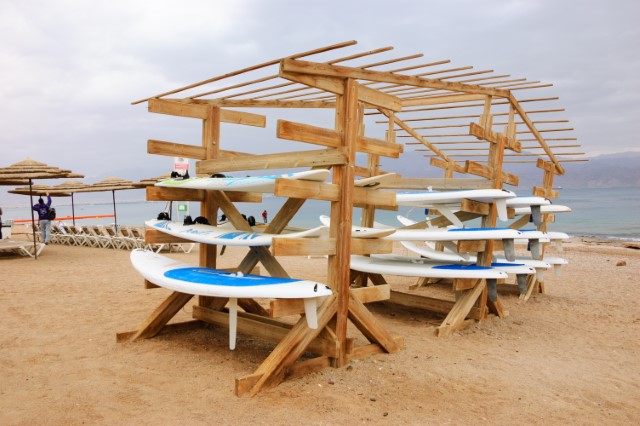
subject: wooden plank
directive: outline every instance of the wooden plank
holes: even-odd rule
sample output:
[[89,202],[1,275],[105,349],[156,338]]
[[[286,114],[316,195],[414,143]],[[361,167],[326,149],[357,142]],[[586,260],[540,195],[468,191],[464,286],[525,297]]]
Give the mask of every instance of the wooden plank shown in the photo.
[[380,254],[391,253],[393,249],[393,241],[389,240],[375,239],[369,239],[351,238],[351,254],[356,254],[360,255],[369,254]]
[[453,281],[452,290],[455,291],[459,291],[472,289],[476,284],[478,280],[476,279],[454,279]]
[[[457,326],[465,320],[473,308],[475,303],[482,293],[486,286],[485,280],[480,280],[478,284],[473,289],[464,291],[458,299],[449,313],[441,325],[438,327],[437,332],[438,336],[444,336],[452,334],[455,330]],[[481,308],[481,318],[484,316]]]
[[486,246],[486,240],[462,240],[457,242],[457,251],[460,253],[476,253],[484,251]]
[[[203,201],[206,196],[206,190],[201,190],[178,188],[148,186],[146,187],[147,197],[147,201]],[[227,193],[230,200],[234,202],[261,203],[262,201],[262,193],[242,192],[233,191]]]
[[194,295],[176,292],[172,292],[144,322],[139,325],[135,333],[129,337],[131,341],[144,338],[151,338],[157,334]]
[[473,213],[484,216],[489,214],[491,209],[491,204],[489,203],[480,202],[468,199],[463,199],[460,210],[466,212]]
[[205,198],[205,190],[198,190],[179,188],[171,188],[151,186],[146,186],[146,197],[147,201],[203,201]]
[[[304,304],[302,299],[272,299],[270,302],[269,317],[280,317],[305,313],[304,312]],[[383,285],[369,287],[353,288],[350,291],[352,295],[362,303],[370,303],[388,300],[390,296],[390,286],[387,284]]]
[[330,366],[330,357],[326,356],[320,356],[318,357],[309,359],[298,362],[290,366],[288,370],[286,370],[285,377],[286,380],[298,378],[314,372],[317,372],[321,370]]
[[277,345],[254,373],[262,375],[250,391],[251,396],[257,394],[260,390],[277,385],[284,377],[286,370],[300,357],[315,338],[319,335],[336,313],[337,303],[336,295],[329,297],[318,310],[318,329],[309,329],[304,318],[298,321],[287,335],[279,341]]
[[[238,333],[262,338],[271,342],[279,342],[290,332],[293,327],[291,324],[284,323],[257,315],[244,312],[238,312],[237,325],[237,329]],[[193,306],[193,318],[221,327],[228,328],[229,322],[229,317],[228,312],[219,311],[200,306]],[[320,355],[335,356],[337,349],[335,342],[331,342],[323,339],[316,339],[307,347],[308,351]],[[303,317],[302,321],[306,324],[306,320]]]
[[308,181],[287,179],[276,179],[275,184],[274,195],[279,197],[312,199],[328,201],[337,201],[339,197],[339,189],[337,185],[319,182]]
[[[385,349],[381,345],[374,343],[370,344],[352,348],[348,354],[348,360],[351,361],[368,357],[378,354],[386,353]],[[394,336],[393,338],[397,347],[404,348],[404,337],[400,336]]]
[[353,323],[370,342],[379,344],[386,352],[391,353],[397,352],[402,348],[393,336],[389,333],[381,322],[358,300],[354,297],[350,295],[348,316]]
[[431,88],[464,93],[473,94],[491,95],[496,97],[509,98],[510,94],[508,90],[484,87],[476,85],[444,81],[437,79],[430,79],[422,77],[409,76],[388,72],[375,71],[320,63],[290,59],[284,59],[281,63],[280,68],[281,72],[292,72],[326,76],[364,80],[414,86],[418,87]]
[[148,101],[148,112],[177,116],[194,118],[205,119],[209,118],[210,107],[206,105],[191,104],[187,104],[170,100],[153,98]]
[[200,161],[196,163],[196,170],[197,174],[210,174],[218,172],[245,170],[256,170],[298,167],[310,167],[339,165],[345,163],[345,155],[341,150],[333,149],[323,149],[298,152],[291,152],[259,155],[243,158],[236,158],[232,159],[222,158]]
[[222,109],[220,113],[220,118],[221,122],[235,124],[245,125],[264,128],[266,125],[266,116],[264,115],[239,111],[237,111]]
[[492,187],[491,181],[484,179],[470,179],[466,178],[458,179],[428,178],[397,178],[395,180],[381,184],[378,188],[389,189],[425,190],[426,190],[430,187],[435,190],[478,189],[484,189]]
[[278,120],[277,123],[276,136],[281,139],[290,140],[315,144],[333,148],[337,148],[340,144],[341,136],[336,130],[319,127],[283,120]]
[[402,103],[403,108],[407,107],[416,106],[421,106],[438,105],[456,103],[466,102],[485,99],[485,95],[467,94],[462,95],[455,95],[435,96],[418,98],[414,98],[403,100]]
[[391,192],[379,191],[357,187],[354,188],[353,199],[354,204],[365,205],[370,205],[394,207],[397,207],[396,198],[396,192]]
[[520,142],[514,139],[509,138],[505,134],[496,132],[490,129],[491,128],[486,128],[476,123],[471,122],[470,125],[469,134],[477,138],[482,140],[486,140],[493,143],[501,143],[506,148],[518,153],[522,152],[522,147]]
[[[416,294],[411,294],[391,290],[390,301],[385,302],[418,309],[425,310],[433,312],[446,314],[450,312],[456,302],[434,298]],[[478,308],[472,308],[468,316],[477,319],[479,318],[480,312]]]
[[154,229],[145,229],[145,243],[150,244],[159,244],[182,243],[194,243],[191,241],[173,236]]
[[494,175],[494,172],[492,168],[479,163],[467,160],[465,167],[465,172],[468,173],[484,177],[488,179],[493,179]]
[[[287,72],[280,70],[280,77],[303,84],[311,87],[315,87],[338,95],[344,95],[343,81],[339,78],[322,76],[316,76],[300,73]],[[401,100],[395,96],[358,84],[358,94],[359,100],[370,105],[383,108],[394,111],[401,111],[402,107]]]
[[271,249],[274,256],[322,256],[335,255],[336,251],[336,242],[335,238],[304,238],[300,239],[278,238],[273,238]]
[[[341,136],[336,130],[323,128],[284,120],[278,120],[276,137],[283,139],[315,144],[333,148],[338,148],[341,144]],[[356,145],[356,151],[394,158],[398,158],[403,151],[403,145],[390,143],[378,139],[359,136]]]
[[182,157],[200,160],[206,159],[206,150],[201,146],[196,146],[151,139],[147,141],[147,153],[152,154],[177,157]]

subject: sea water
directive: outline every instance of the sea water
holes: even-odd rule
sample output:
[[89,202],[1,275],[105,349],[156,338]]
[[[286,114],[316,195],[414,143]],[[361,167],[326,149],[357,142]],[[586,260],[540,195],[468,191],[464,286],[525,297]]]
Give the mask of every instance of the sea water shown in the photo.
[[[640,209],[640,188],[609,188],[605,189],[559,189],[559,199],[552,200],[554,204],[567,205],[573,212],[556,214],[554,223],[549,224],[548,229],[567,233],[573,236],[585,236],[606,239],[620,239],[640,241],[640,221],[637,216]],[[200,203],[172,203],[169,209],[169,203],[138,200],[116,201],[116,217],[77,220],[76,224],[88,224],[111,225],[117,221],[118,225],[141,226],[147,220],[156,218],[159,213],[170,210],[174,220],[182,220],[187,214],[194,218],[200,215]],[[308,200],[291,221],[289,225],[301,227],[314,227],[320,225],[319,215],[330,215],[330,203],[316,200]],[[257,222],[262,222],[262,211],[267,209],[269,222],[285,202],[284,198],[264,194],[262,203],[236,203],[238,210],[247,217],[253,216]],[[425,220],[425,209],[418,207],[401,207],[396,211],[376,210],[375,221],[393,226],[401,226],[395,216],[402,215],[417,221]],[[82,203],[74,203],[75,216],[107,215],[115,213],[112,202],[90,204]],[[3,220],[30,218],[29,201],[25,196],[25,206],[4,207]],[[53,205],[56,209],[58,217],[71,216],[72,208],[69,198],[53,198]],[[353,224],[360,225],[361,209],[354,209]],[[509,222],[497,222],[498,227],[508,226]],[[185,206],[187,211],[178,211],[179,205]]]

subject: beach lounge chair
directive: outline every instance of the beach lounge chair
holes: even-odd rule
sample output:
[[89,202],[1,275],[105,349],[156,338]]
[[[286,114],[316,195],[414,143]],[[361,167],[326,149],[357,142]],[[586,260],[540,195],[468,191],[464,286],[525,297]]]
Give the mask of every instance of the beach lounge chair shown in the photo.
[[94,225],[90,227],[91,234],[96,238],[99,248],[117,248],[112,241],[111,237],[107,234],[103,227],[99,225]]
[[120,234],[116,232],[114,228],[109,226],[103,228],[111,239],[112,244],[113,248],[122,249],[131,249],[131,242],[126,239]]
[[[6,240],[0,241],[0,251],[5,252],[11,252],[25,256],[34,257],[34,247],[32,242],[22,241]],[[36,254],[40,255],[46,244],[40,243],[36,243]]]

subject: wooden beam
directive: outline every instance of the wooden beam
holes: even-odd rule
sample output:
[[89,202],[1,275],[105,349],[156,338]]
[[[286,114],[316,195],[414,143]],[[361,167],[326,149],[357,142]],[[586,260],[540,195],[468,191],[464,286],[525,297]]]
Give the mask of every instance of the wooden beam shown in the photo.
[[163,232],[153,229],[145,229],[144,237],[145,243],[150,244],[160,244],[183,243],[193,243],[193,241],[188,240],[173,236]]
[[383,191],[379,191],[361,188],[354,188],[353,201],[354,204],[363,205],[370,205],[394,207],[397,207],[395,192]]
[[[285,79],[313,87],[339,95],[343,95],[344,92],[342,79],[334,77],[315,76],[301,73],[293,73],[280,71],[280,77]],[[400,111],[402,107],[400,100],[396,97],[359,84],[359,100],[370,105],[383,108],[394,111]]]
[[[304,306],[303,299],[272,299],[270,302],[269,317],[280,317],[300,314],[304,313]],[[362,303],[370,303],[388,300],[390,296],[390,286],[387,284],[378,286],[355,288],[350,289],[351,294]]]
[[[278,342],[288,334],[293,326],[288,324],[277,321],[257,315],[238,311],[237,326],[238,333],[259,337],[272,342]],[[229,320],[228,313],[199,306],[193,306],[193,318],[215,325],[228,328]],[[335,344],[327,340],[321,339],[317,339],[308,346],[309,352],[323,355],[334,356],[337,351]]]
[[389,240],[375,239],[367,239],[351,238],[351,254],[356,254],[361,255],[368,254],[391,253],[393,249],[393,241]]
[[153,98],[148,101],[148,112],[157,113],[191,118],[206,119],[209,117],[209,107],[205,105],[191,104],[187,104],[171,100]]
[[233,124],[237,124],[265,128],[266,126],[266,116],[259,114],[244,112],[240,111],[236,111],[221,109],[221,122]]
[[302,238],[294,239],[274,237],[272,241],[271,251],[276,256],[320,256],[335,255],[336,251],[336,242],[334,238]]
[[504,144],[504,147],[516,152],[520,153],[522,150],[520,142],[514,139],[510,138],[503,133],[499,133],[472,122],[470,125],[469,134],[477,138],[482,140],[486,140],[493,143],[500,143]]
[[553,153],[540,133],[531,121],[527,114],[513,95],[509,94],[509,100],[511,104],[515,109],[518,113],[534,136],[551,160],[555,165],[558,174],[563,175],[565,171]]
[[340,149],[323,149],[317,150],[258,155],[245,158],[240,158],[230,159],[222,158],[200,161],[196,163],[196,174],[210,174],[218,172],[244,170],[259,170],[298,167],[311,167],[340,165],[345,163],[345,155]]
[[[402,107],[420,106],[435,105],[445,104],[466,102],[478,100],[484,100],[486,96],[482,95],[467,94],[465,95],[448,95],[444,96],[416,98],[402,99]],[[402,111],[405,112],[410,112],[408,111]]]
[[[320,145],[332,148],[338,148],[341,144],[341,134],[335,130],[323,128],[304,124],[291,122],[284,120],[278,120],[276,137],[283,139],[309,143]],[[394,158],[398,158],[400,153],[403,152],[403,146],[399,144],[394,144],[381,140],[359,136],[356,145],[356,151]]]
[[251,157],[230,159],[222,158],[200,161],[196,162],[196,173],[201,174],[207,174],[238,170],[251,170],[280,169],[298,167],[314,167],[331,166],[344,164],[345,160],[344,153],[338,149],[322,149],[313,151],[288,152],[273,154],[255,155]]
[[[146,189],[147,194],[146,196],[148,201],[203,201],[205,198],[205,190],[199,190],[180,188],[161,187],[151,186],[147,186]],[[258,203],[262,202],[262,193],[240,192],[234,191],[227,193],[230,200],[234,202],[241,202]]]
[[291,72],[334,77],[355,79],[398,84],[437,89],[474,94],[489,95],[505,98],[509,98],[510,92],[507,90],[489,88],[476,85],[448,82],[436,79],[430,79],[384,72],[360,69],[298,60],[294,59],[285,59],[281,61],[280,72]]
[[[418,309],[427,310],[433,312],[446,314],[450,312],[456,302],[433,298],[416,294],[405,293],[396,291],[391,291],[389,302],[385,302]],[[479,319],[480,311],[476,308],[472,308],[469,314],[469,318]]]
[[394,189],[427,190],[430,186],[432,189],[443,190],[472,189],[482,189],[491,188],[492,186],[491,181],[484,179],[470,179],[466,178],[458,179],[428,178],[399,178],[392,181],[381,184],[379,188]]
[[206,150],[201,146],[196,146],[170,142],[149,139],[147,142],[147,153],[152,154],[176,157],[182,157],[200,160],[204,160],[206,157]]
[[275,196],[291,198],[314,199],[328,201],[337,201],[339,197],[339,189],[337,185],[319,182],[308,181],[287,179],[276,179],[274,193]]

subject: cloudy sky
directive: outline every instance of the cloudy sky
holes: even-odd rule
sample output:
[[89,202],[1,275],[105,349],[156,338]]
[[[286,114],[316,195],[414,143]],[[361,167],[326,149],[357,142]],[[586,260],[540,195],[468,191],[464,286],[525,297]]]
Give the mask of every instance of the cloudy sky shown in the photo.
[[[160,119],[146,112],[146,104],[132,106],[130,102],[260,62],[348,40],[358,40],[357,52],[394,45],[393,57],[423,52],[427,60],[452,59],[452,64],[465,65],[554,84],[553,91],[588,156],[640,149],[633,132],[640,117],[640,4],[637,0],[484,0],[342,1],[244,0],[222,1],[212,0],[154,1],[120,0],[98,2],[86,0],[0,0],[0,112],[2,127],[0,134],[0,167],[12,164],[28,157],[85,174],[89,183],[113,175],[131,175],[131,169],[141,169],[138,179],[165,173],[167,158],[158,159],[146,154],[146,139],[154,138],[197,144],[198,128],[185,127],[174,119]],[[0,198],[7,192],[0,188]]]

